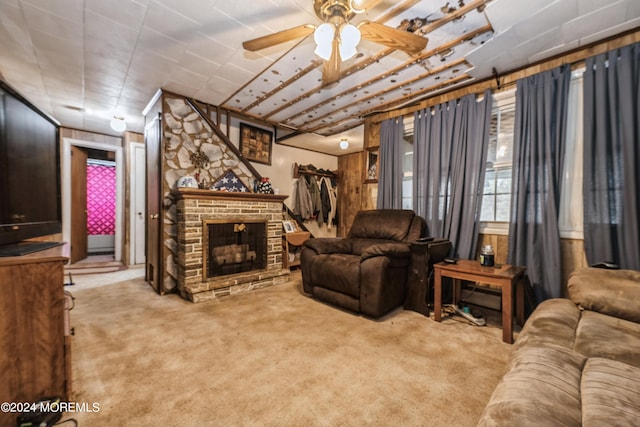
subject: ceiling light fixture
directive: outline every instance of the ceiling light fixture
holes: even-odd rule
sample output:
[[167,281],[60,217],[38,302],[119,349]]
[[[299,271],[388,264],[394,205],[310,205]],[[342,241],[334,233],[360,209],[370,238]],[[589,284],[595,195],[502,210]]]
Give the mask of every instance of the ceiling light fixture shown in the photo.
[[314,39],[317,45],[314,53],[324,60],[330,60],[335,38],[338,43],[340,56],[342,61],[352,58],[357,52],[357,46],[361,39],[361,33],[357,27],[348,23],[338,26],[331,23],[323,23],[314,31]]
[[126,130],[126,125],[125,118],[122,116],[116,114],[110,122],[110,125],[113,130],[117,132],[122,132]]
[[361,13],[365,10],[359,10],[355,8],[351,1],[337,0],[325,2],[322,8],[322,13],[327,19],[324,23],[317,27],[314,33],[314,39],[317,45],[315,54],[327,61],[330,59],[334,45],[336,45],[342,61],[352,58],[357,52],[357,46],[361,39],[361,31],[354,25],[349,23],[349,18],[355,13]]
[[316,42],[317,46],[314,53],[320,57],[325,60],[329,60],[332,50],[332,43],[335,36],[335,25],[328,23],[323,23],[315,30],[314,35],[314,41]]
[[342,138],[339,145],[341,149],[345,150],[349,147],[349,143],[347,139],[346,138]]
[[347,23],[341,27],[340,34],[340,55],[343,61],[349,59],[354,56],[357,52],[356,48],[359,43],[361,39],[361,34],[357,27],[351,24]]

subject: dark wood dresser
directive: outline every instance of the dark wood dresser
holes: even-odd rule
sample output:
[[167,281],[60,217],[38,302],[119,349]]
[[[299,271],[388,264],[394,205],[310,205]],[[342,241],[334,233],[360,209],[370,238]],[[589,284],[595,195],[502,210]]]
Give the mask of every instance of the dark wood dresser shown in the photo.
[[[68,324],[68,312],[65,308],[64,281],[64,266],[68,260],[68,246],[64,245],[18,257],[0,257],[0,371],[2,378],[0,382],[0,402],[34,402],[44,397],[58,396],[65,400],[70,399],[71,389],[71,371],[70,340]],[[0,413],[0,425],[15,425],[17,413]]]

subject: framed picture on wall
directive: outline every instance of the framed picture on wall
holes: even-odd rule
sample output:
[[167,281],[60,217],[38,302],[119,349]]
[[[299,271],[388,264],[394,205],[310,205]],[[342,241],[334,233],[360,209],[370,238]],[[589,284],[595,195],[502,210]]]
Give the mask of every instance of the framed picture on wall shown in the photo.
[[365,176],[364,183],[378,183],[379,155],[379,147],[368,148],[365,152],[366,157],[365,160]]
[[273,138],[273,132],[242,123],[240,123],[240,135],[239,148],[242,155],[249,161],[271,165],[272,144]]

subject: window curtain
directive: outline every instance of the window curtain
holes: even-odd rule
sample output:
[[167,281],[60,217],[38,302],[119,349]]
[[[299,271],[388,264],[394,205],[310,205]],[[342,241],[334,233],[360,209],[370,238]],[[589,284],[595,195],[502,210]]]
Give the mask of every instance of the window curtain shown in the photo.
[[601,262],[614,262],[622,268],[640,270],[640,232],[638,212],[638,197],[640,187],[640,44],[635,44],[586,59],[584,78],[584,209],[584,240],[587,259],[590,265]]
[[377,209],[402,209],[402,158],[403,154],[402,141],[404,129],[403,117],[399,117],[386,120],[381,123],[380,136],[379,168],[378,183]]
[[508,263],[526,266],[529,279],[533,288],[537,302],[561,296],[562,290],[560,237],[558,223],[567,116],[568,94],[571,75],[570,67],[566,65],[517,81],[512,192],[508,252]]
[[475,259],[481,203],[489,136],[492,102],[491,92],[486,91],[481,101],[474,94],[414,113],[413,207],[417,214],[426,219],[429,236],[445,237],[449,239],[453,246],[453,256],[468,259]]

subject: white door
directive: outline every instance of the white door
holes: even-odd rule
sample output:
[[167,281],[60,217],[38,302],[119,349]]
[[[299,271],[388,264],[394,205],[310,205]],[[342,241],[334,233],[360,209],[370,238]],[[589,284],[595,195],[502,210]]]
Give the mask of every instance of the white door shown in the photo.
[[131,187],[131,264],[141,264],[145,263],[145,245],[146,241],[145,234],[145,220],[146,216],[145,201],[145,191],[146,187],[145,180],[146,175],[145,172],[145,151],[144,144],[131,143],[132,164]]

